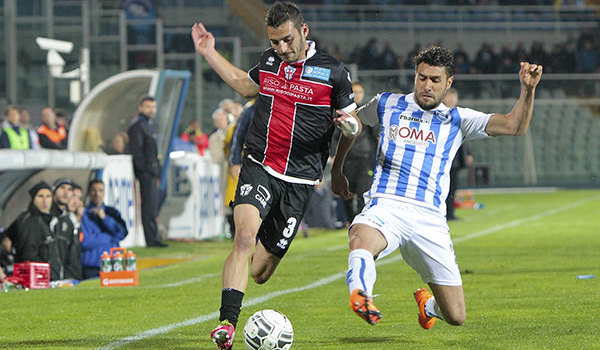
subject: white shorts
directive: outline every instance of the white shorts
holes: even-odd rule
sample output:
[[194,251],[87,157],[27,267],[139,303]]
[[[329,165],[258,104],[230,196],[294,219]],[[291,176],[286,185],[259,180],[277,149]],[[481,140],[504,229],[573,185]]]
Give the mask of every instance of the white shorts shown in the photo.
[[438,212],[428,208],[387,198],[374,198],[366,204],[364,210],[353,220],[352,225],[363,224],[374,228],[382,233],[387,242],[387,247],[378,255],[378,260],[390,254],[399,248],[403,258],[420,276],[424,282],[447,286],[461,286],[462,282],[447,224],[445,218]]

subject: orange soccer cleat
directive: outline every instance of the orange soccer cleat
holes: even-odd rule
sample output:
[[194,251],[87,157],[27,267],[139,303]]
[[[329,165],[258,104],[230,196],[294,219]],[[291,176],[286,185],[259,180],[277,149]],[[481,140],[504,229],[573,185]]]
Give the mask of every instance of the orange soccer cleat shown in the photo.
[[435,317],[430,317],[426,315],[425,310],[425,305],[428,300],[433,297],[429,291],[423,288],[417,290],[414,294],[415,299],[418,305],[419,311],[418,320],[421,327],[425,329],[431,329],[435,323],[436,319]]
[[378,323],[382,317],[381,314],[377,308],[373,303],[371,298],[366,294],[366,292],[360,289],[354,289],[350,296],[350,306],[355,313],[369,323],[369,324],[374,325]]

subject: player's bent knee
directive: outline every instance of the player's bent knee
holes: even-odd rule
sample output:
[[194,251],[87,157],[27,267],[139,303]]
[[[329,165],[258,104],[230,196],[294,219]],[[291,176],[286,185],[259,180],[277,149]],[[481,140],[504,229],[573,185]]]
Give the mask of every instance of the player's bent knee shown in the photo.
[[456,326],[460,326],[463,325],[466,319],[466,314],[464,313],[458,313],[447,316],[445,316],[445,320],[448,324]]
[[267,282],[269,280],[270,276],[266,276],[262,275],[254,276],[253,274],[253,280],[258,284],[263,284]]
[[240,232],[236,232],[236,235],[234,239],[234,249],[239,249],[247,251],[251,251],[254,249],[256,242],[255,236],[253,233],[246,231],[238,231]]

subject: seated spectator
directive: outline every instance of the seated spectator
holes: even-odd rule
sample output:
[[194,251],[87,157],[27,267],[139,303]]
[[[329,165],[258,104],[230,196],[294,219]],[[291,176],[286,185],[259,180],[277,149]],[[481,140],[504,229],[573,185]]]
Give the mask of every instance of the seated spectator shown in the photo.
[[106,150],[106,153],[112,155],[121,154],[125,154],[129,153],[129,146],[128,148],[129,140],[129,135],[125,132],[118,132],[112,139],[109,146]]
[[76,229],[74,220],[68,209],[68,204],[73,195],[73,183],[71,179],[65,178],[59,178],[53,184],[52,190],[53,192],[53,202],[51,212],[56,221],[50,225],[58,242],[57,244],[64,263],[64,275],[59,279],[72,279],[81,280],[80,250],[80,243],[79,230]]
[[75,230],[80,233],[80,227],[84,209],[83,196],[82,187],[75,183],[72,183],[72,195],[67,205],[68,210],[71,219],[74,225]]
[[4,274],[9,276],[13,274],[14,255],[14,251],[11,239],[6,235],[7,231],[2,228],[2,234],[0,234],[0,269]]
[[128,233],[125,223],[118,210],[112,207],[104,205],[103,201],[104,195],[104,183],[99,179],[94,179],[89,183],[88,190],[88,196],[90,204],[85,208],[82,218],[81,226],[83,234],[83,239],[81,245],[81,261],[84,279],[98,277],[100,270],[100,257],[104,251],[109,251],[114,247],[119,247],[119,242],[125,238]]
[[206,148],[208,148],[209,142],[208,135],[201,130],[199,126],[199,120],[193,120],[190,124],[184,131],[181,136],[183,141],[195,144],[199,154],[203,156]]
[[0,136],[0,148],[19,149],[31,149],[31,144],[29,134],[27,130],[20,125],[20,115],[16,106],[10,105],[6,107],[4,114],[6,121],[3,126],[1,135]]
[[42,125],[38,129],[38,133],[40,145],[42,148],[53,149],[66,149],[67,145],[67,131],[64,125],[57,124],[56,115],[53,109],[47,106],[46,108],[42,109],[41,116]]
[[30,261],[50,263],[50,277],[51,281],[67,279],[81,279],[77,273],[80,269],[79,260],[74,263],[72,258],[69,254],[73,245],[74,237],[72,230],[66,235],[61,235],[62,231],[67,231],[63,221],[51,214],[53,204],[51,187],[45,181],[39,181],[29,191],[31,200],[27,210],[19,215],[7,230],[7,236],[13,243],[15,252],[14,263]]

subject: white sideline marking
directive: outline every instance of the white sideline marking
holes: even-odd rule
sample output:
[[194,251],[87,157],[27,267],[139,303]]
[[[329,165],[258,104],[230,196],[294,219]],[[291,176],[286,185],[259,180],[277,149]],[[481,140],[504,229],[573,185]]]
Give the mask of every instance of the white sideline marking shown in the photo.
[[[218,318],[220,312],[215,312],[168,325],[144,331],[128,337],[110,343],[103,347],[98,348],[98,350],[112,350],[124,345],[136,342],[147,338],[166,333],[178,328],[194,325]],[[595,200],[599,200],[600,196],[596,196],[584,199],[531,216],[525,219],[518,219],[493,228],[487,229],[454,239],[454,243],[459,243],[494,233],[507,228],[513,227],[565,211]],[[320,287],[345,277],[346,271],[334,274],[304,286],[273,292],[259,297],[251,298],[243,303],[244,307],[256,305],[277,297],[288,294],[312,289]],[[386,265],[403,259],[399,254],[376,263],[379,265]],[[192,279],[186,281],[194,280]]]

